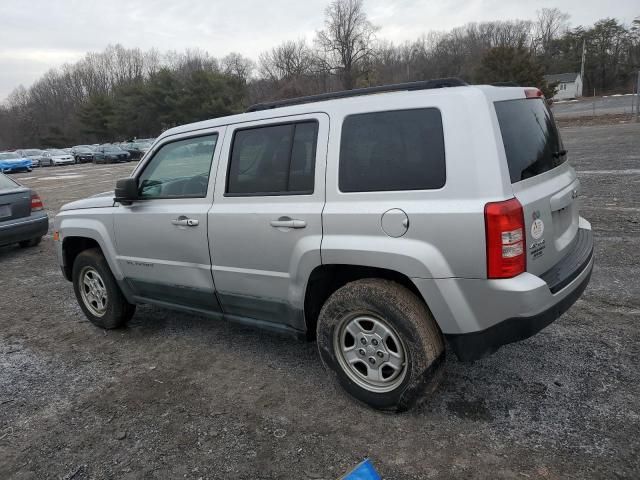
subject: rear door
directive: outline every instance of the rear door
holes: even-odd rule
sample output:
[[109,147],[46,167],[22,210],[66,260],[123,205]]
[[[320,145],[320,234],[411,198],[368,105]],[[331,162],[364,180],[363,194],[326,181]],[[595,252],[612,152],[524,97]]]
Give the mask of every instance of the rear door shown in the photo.
[[577,198],[580,190],[580,184],[575,172],[566,161],[567,155],[553,117],[542,98],[523,98],[498,101],[494,103],[503,142],[514,194],[523,206],[527,248],[527,271],[539,275],[549,270],[570,251],[577,239],[579,218]]
[[7,177],[0,173],[0,223],[10,220],[27,217],[31,214],[31,194],[30,189],[23,187]]
[[305,283],[313,268],[321,264],[320,251],[322,235],[322,211],[324,204],[324,184],[329,118],[324,112],[252,122],[228,127],[216,181],[215,198],[209,214],[209,241],[211,245],[214,278],[219,298],[225,314],[285,325],[300,330],[304,329],[303,302]]

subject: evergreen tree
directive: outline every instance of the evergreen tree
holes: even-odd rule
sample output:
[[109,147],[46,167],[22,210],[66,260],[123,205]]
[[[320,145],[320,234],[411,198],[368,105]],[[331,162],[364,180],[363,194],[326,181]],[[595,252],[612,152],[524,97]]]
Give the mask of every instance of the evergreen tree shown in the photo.
[[479,67],[476,72],[476,80],[481,83],[513,82],[519,85],[535,87],[540,88],[548,99],[554,96],[554,89],[550,87],[544,79],[544,68],[533,56],[529,50],[523,48],[509,47],[495,47],[487,51],[482,59]]

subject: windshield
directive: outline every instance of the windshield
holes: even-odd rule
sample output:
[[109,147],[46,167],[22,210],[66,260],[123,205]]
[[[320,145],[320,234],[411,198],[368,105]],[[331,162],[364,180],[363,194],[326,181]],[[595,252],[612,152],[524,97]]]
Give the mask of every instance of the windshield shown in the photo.
[[0,153],[0,160],[20,159],[21,158],[22,158],[19,154],[11,152],[8,152],[4,153]]
[[51,149],[47,151],[52,155],[57,155],[55,156],[62,155],[66,155],[68,154],[64,151],[59,149]]
[[28,149],[30,150],[25,150],[22,152],[26,155],[32,155],[34,156],[43,154],[42,153],[42,151],[37,149]]
[[86,146],[79,146],[74,148],[77,153],[92,153],[93,151],[90,147]]
[[550,170],[562,164],[566,159],[566,152],[563,147],[561,139],[553,118],[543,99],[518,99],[494,102],[503,141],[512,184],[530,178]]

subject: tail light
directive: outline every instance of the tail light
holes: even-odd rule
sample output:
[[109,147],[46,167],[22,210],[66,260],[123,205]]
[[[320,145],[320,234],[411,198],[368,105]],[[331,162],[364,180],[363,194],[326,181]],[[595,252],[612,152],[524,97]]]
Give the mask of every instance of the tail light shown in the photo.
[[526,271],[526,245],[524,219],[522,206],[516,197],[506,201],[487,203],[484,210],[485,218],[487,269],[487,277],[493,279],[510,278]]
[[38,194],[32,194],[31,197],[31,210],[34,211],[38,211],[43,210],[44,206],[42,201]]

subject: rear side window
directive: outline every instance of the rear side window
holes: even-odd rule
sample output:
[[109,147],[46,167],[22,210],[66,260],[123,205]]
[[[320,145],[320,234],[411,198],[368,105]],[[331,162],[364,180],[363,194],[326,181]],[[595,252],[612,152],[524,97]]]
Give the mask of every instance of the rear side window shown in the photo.
[[442,121],[440,111],[434,108],[402,110],[351,115],[344,119],[340,150],[339,187],[342,192],[361,192],[436,189],[445,185],[445,154]]
[[318,122],[313,121],[260,127],[238,130],[234,135],[227,180],[226,195],[288,195],[313,193],[316,149],[318,126]]
[[513,183],[533,177],[557,167],[566,160],[566,153],[563,148],[561,139],[553,118],[544,100],[537,99],[519,99],[494,102],[505,150],[511,181]]

